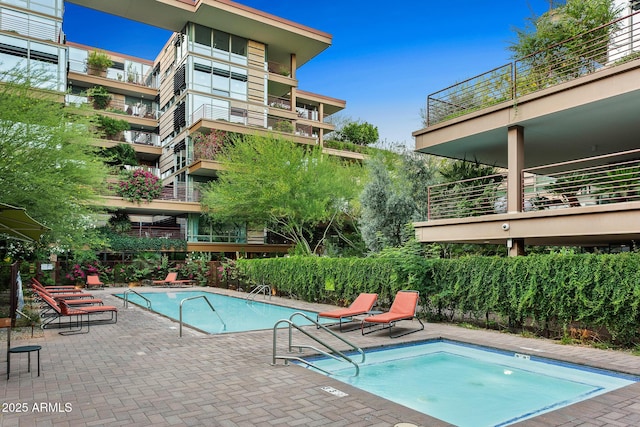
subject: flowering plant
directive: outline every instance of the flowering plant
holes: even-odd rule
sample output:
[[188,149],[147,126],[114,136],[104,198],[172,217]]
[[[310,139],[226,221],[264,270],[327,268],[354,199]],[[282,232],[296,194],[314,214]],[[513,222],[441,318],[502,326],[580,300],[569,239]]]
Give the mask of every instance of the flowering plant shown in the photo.
[[200,132],[195,133],[192,137],[194,148],[193,147],[195,159],[204,159],[213,160],[222,150],[226,139],[226,135],[225,131],[213,130],[208,134],[204,134]]
[[136,169],[133,171],[127,171],[123,172],[122,178],[116,191],[118,195],[130,201],[140,203],[143,199],[149,202],[159,197],[162,191],[162,183],[159,178],[150,172],[140,169]]
[[76,264],[72,267],[71,271],[67,273],[65,277],[71,281],[73,282],[77,282],[84,281],[86,277],[86,274],[82,268],[79,264]]

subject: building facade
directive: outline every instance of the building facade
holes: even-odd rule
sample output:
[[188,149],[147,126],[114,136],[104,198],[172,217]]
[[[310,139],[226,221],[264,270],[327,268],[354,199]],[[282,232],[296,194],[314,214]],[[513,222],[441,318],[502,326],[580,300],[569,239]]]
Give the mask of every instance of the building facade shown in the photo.
[[417,151],[459,160],[476,160],[480,163],[495,166],[499,172],[492,176],[429,187],[429,217],[415,225],[417,236],[421,242],[486,243],[505,245],[510,255],[522,255],[528,245],[576,245],[605,251],[626,250],[634,246],[640,237],[640,103],[640,3],[636,1],[615,0],[621,10],[620,19],[524,58],[430,95],[427,101],[426,128],[413,132]]
[[[65,92],[66,105],[81,104],[95,105],[100,115],[127,122],[129,129],[95,142],[106,149],[125,142],[135,149],[138,166],[160,178],[163,183],[162,195],[150,202],[134,203],[113,195],[103,197],[105,207],[129,216],[133,225],[132,232],[141,237],[158,237],[187,240],[188,251],[221,252],[229,254],[274,253],[288,251],[288,243],[274,240],[262,229],[248,230],[245,224],[212,225],[201,213],[199,187],[216,177],[221,165],[193,149],[196,138],[219,132],[247,134],[276,134],[302,144],[324,146],[325,134],[335,129],[326,118],[346,107],[346,101],[298,89],[297,70],[331,45],[332,35],[226,0],[119,0],[115,1],[79,0],[70,3],[173,31],[172,35],[153,62],[114,52],[107,52],[67,40],[62,30],[64,0],[1,0],[0,5],[0,61],[4,70],[15,66],[44,67],[51,76],[47,89]],[[94,67],[91,56],[97,53],[107,55],[108,67]],[[96,106],[97,90],[107,101],[106,105]],[[326,148],[332,154],[353,157],[352,153],[342,153]]]

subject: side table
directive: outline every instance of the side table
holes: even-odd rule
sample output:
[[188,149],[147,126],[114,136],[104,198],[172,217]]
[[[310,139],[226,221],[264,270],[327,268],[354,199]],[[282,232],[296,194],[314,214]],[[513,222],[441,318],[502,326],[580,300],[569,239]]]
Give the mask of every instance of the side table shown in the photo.
[[9,379],[10,371],[10,362],[11,354],[26,353],[28,354],[28,372],[30,372],[31,360],[31,353],[35,351],[37,354],[38,376],[40,376],[40,354],[41,346],[37,345],[30,345],[26,346],[21,346],[8,349],[7,366],[7,380]]

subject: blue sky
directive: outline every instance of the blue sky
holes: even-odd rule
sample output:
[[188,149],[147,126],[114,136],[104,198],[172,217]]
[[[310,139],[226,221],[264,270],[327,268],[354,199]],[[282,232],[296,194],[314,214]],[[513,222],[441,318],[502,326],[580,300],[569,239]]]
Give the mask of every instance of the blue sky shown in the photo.
[[[378,127],[381,140],[391,143],[402,143],[414,148],[411,132],[421,128],[420,109],[424,107],[429,94],[509,62],[510,54],[507,48],[515,39],[514,28],[524,28],[531,17],[538,16],[549,9],[549,0],[494,0],[490,1],[460,0],[454,2],[430,0],[363,1],[349,0],[322,2],[304,2],[289,0],[240,0],[239,3],[333,34],[333,45],[300,69],[298,75],[300,89],[346,100],[347,108],[341,113],[342,117],[369,122]],[[153,60],[171,34],[166,31],[103,14],[66,3],[64,30],[69,41]],[[91,27],[110,30],[87,31],[86,22],[92,22]]]

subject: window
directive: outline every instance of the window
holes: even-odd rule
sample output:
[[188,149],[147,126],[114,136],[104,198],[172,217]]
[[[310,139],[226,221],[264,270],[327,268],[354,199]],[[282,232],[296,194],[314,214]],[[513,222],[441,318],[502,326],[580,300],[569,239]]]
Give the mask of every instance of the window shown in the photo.
[[212,38],[212,31],[207,27],[202,26],[194,23],[193,33],[194,31],[194,39],[193,48],[194,52],[195,52],[207,55],[211,55]]

